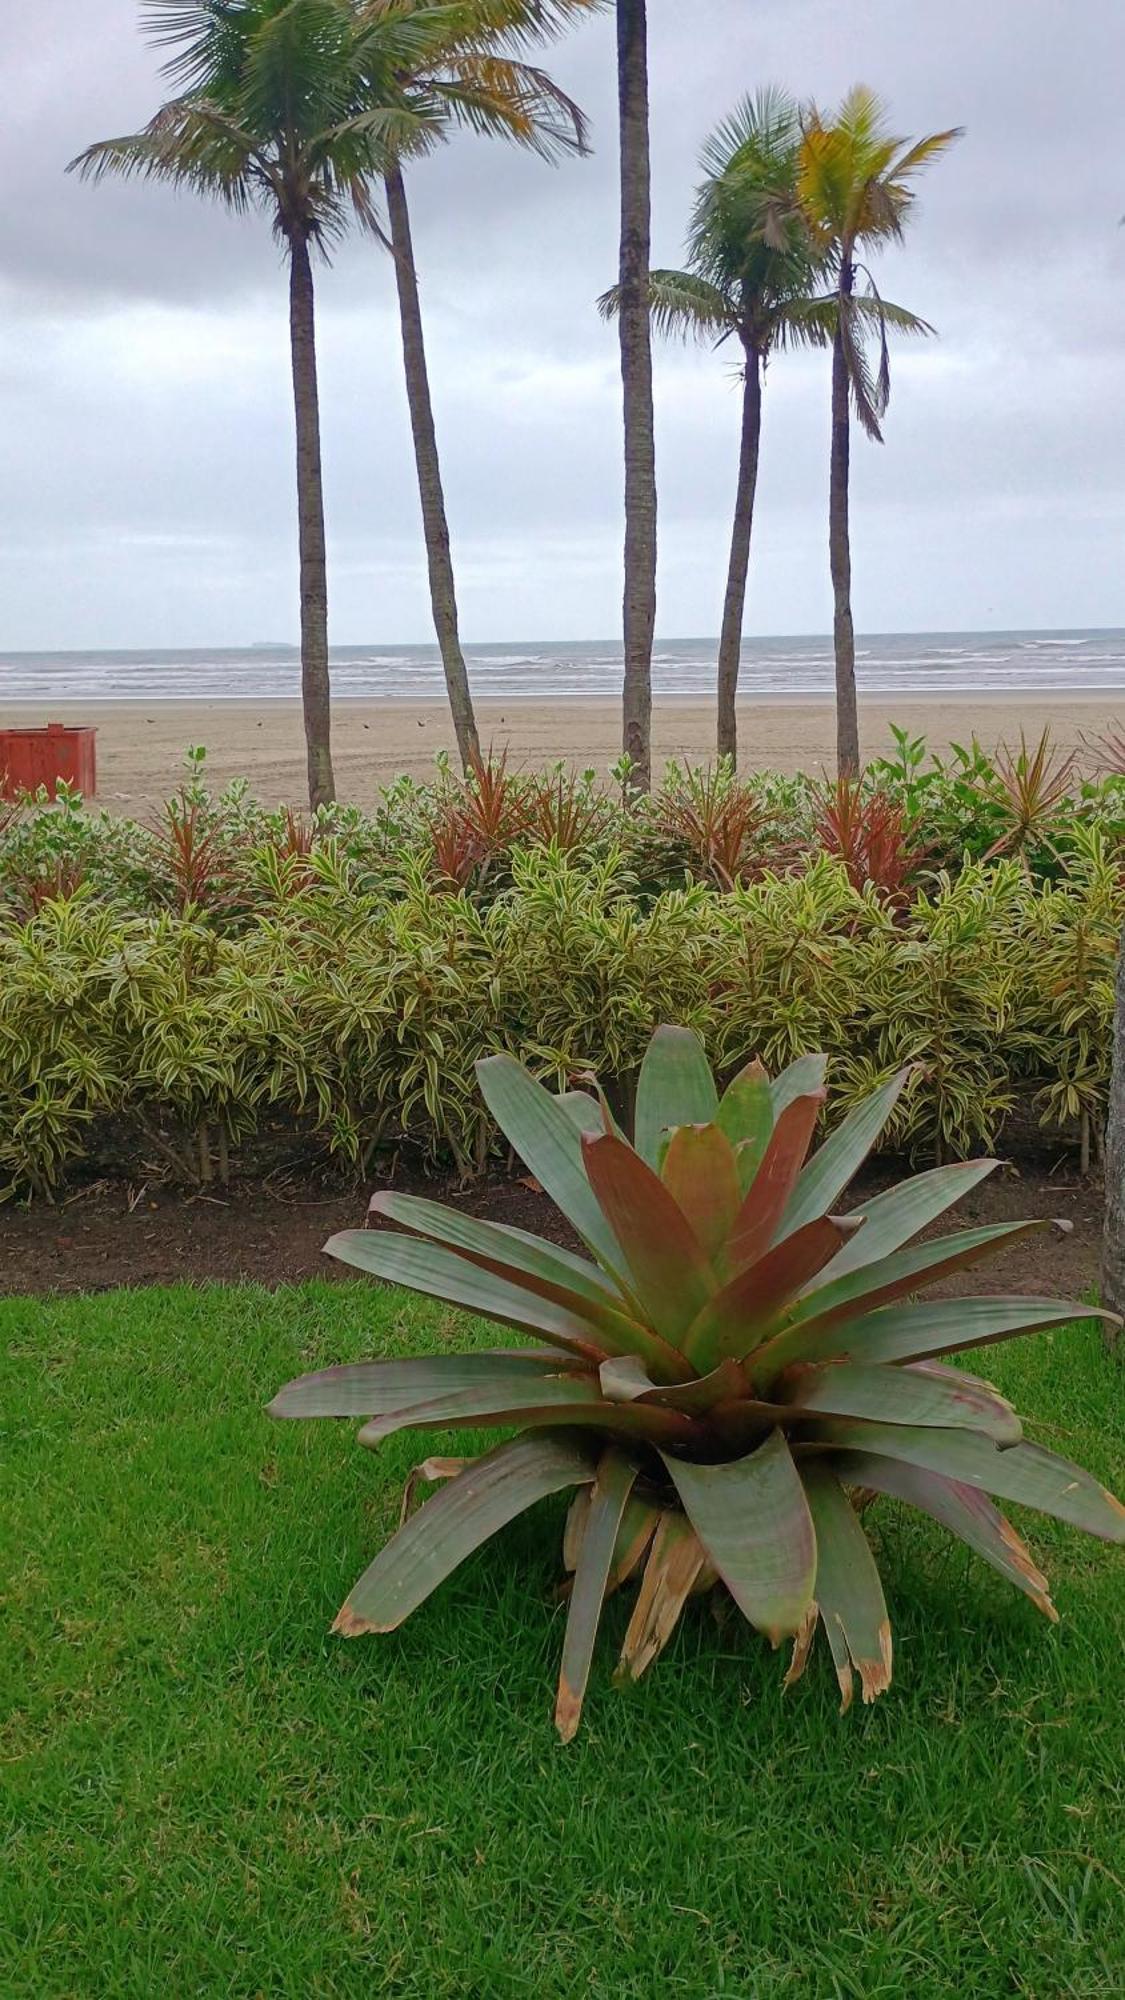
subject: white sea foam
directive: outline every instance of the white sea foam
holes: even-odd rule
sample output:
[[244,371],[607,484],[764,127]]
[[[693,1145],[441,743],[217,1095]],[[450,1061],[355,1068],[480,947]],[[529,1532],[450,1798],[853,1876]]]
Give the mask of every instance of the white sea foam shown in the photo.
[[[865,635],[856,656],[860,690],[873,695],[997,693],[1125,692],[1125,630],[1063,632],[995,632]],[[299,655],[294,647],[259,645],[245,649],[176,651],[0,654],[0,711],[4,702],[75,703],[126,700],[268,701],[297,698],[300,680]],[[556,699],[614,697],[621,687],[621,646],[604,641],[593,643],[483,645],[466,647],[471,682],[478,697]],[[333,688],[339,698],[443,698],[445,686],[435,647],[335,648],[332,657]],[[749,696],[828,695],[834,686],[832,647],[828,637],[748,639],[744,642],[741,688]],[[662,641],[654,655],[653,680],[658,696],[709,698],[714,687],[715,641]]]

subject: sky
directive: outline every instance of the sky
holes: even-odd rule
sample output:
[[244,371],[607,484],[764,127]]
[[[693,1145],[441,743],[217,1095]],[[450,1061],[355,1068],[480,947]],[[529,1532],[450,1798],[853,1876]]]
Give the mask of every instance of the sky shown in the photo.
[[[1125,69],[1125,5],[1108,0],[650,0],[655,263],[679,262],[704,138],[745,93],[772,81],[829,107],[859,79],[883,93],[904,136],[961,124],[967,136],[924,180],[907,243],[878,259],[879,289],[934,323],[939,339],[899,346],[884,446],[857,437],[852,460],[856,626],[867,631],[1125,625],[1125,243],[1120,91]],[[297,637],[296,536],[286,274],[267,224],[152,185],[85,185],[62,170],[85,144],[142,125],[161,99],[157,52],[140,35],[137,0],[39,0],[0,11],[0,186],[0,650],[237,646]],[[601,16],[553,48],[544,60],[592,119],[594,155],[553,168],[481,139],[462,138],[410,172],[415,238],[464,629],[470,641],[607,639],[621,626],[620,385],[615,331],[599,321],[594,301],[617,274],[616,86],[613,17]],[[390,261],[373,241],[355,238],[317,273],[332,640],[339,645],[423,643],[432,637]],[[729,352],[660,344],[656,357],[660,530],[659,631],[664,638],[713,635],[719,622],[738,446],[738,388]],[[829,374],[826,356],[779,357],[769,370],[747,632],[820,633],[832,624],[826,544]]]

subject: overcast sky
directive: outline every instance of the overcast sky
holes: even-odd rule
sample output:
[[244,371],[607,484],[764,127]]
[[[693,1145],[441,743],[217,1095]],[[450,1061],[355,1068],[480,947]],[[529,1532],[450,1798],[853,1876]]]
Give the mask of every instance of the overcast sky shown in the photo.
[[[853,526],[857,625],[867,630],[1125,624],[1125,166],[1121,163],[1124,0],[650,0],[656,262],[678,262],[701,142],[742,93],[772,80],[829,105],[856,79],[885,93],[903,135],[961,123],[968,136],[925,180],[908,244],[880,260],[880,288],[936,324],[941,339],[899,351],[885,447],[855,443]],[[285,275],[267,225],[150,186],[81,185],[62,169],[86,143],[140,125],[160,101],[156,57],[138,33],[136,0],[39,0],[0,9],[0,186],[0,649],[241,644],[296,637],[294,495]],[[466,638],[607,638],[620,627],[620,472],[617,342],[593,307],[617,263],[613,19],[602,17],[550,52],[549,65],[592,117],[595,157],[555,168],[467,138],[412,173],[416,242]],[[400,643],[431,638],[391,271],[378,247],[355,240],[318,277],[332,635],[335,643]],[[661,346],[657,358],[661,525],[660,630],[664,637],[713,634],[718,624],[737,448],[738,401],[728,354]],[[826,549],[829,382],[826,357],[781,358],[770,370],[748,631],[805,634],[831,626]]]

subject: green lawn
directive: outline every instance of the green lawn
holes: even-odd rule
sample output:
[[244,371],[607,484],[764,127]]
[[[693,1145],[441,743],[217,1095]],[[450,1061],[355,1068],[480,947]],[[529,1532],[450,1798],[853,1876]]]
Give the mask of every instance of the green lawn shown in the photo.
[[[188,1996],[356,1996],[735,2000],[1107,1995],[1125,1988],[1125,1623],[1118,1552],[1039,1521],[1032,1538],[1052,1573],[1064,1623],[1055,1630],[973,1558],[883,1503],[873,1518],[896,1629],[896,1684],[879,1706],[839,1719],[832,1667],[820,1650],[805,1683],[781,1700],[782,1663],[747,1629],[696,1609],[648,1681],[627,1697],[612,1691],[604,1645],[578,1743],[560,1749],[550,1723],[562,1623],[552,1602],[560,1507],[532,1513],[470,1564],[395,1638],[348,1644],[328,1637],[329,1620],[390,1524],[418,1440],[395,1439],[378,1459],[356,1449],[347,1426],[272,1426],[260,1408],[280,1382],[306,1366],[449,1339],[452,1316],[362,1285],[182,1290],[0,1304],[6,1443],[2,1461],[5,1614],[0,1631],[0,1986],[5,2000],[188,2000]],[[991,1373],[1053,1443],[1120,1485],[1125,1464],[1125,1378],[1085,1326],[995,1351]],[[614,1603],[607,1640],[620,1635],[627,1606]]]

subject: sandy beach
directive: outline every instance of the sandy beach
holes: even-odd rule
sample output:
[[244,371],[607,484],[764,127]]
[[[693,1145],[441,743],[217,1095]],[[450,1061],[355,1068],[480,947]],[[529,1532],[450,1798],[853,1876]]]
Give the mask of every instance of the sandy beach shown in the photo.
[[[0,711],[0,727],[33,726],[52,720],[97,726],[99,801],[110,809],[133,814],[146,810],[176,787],[186,746],[204,744],[213,786],[244,776],[264,801],[301,803],[305,795],[304,746],[299,703],[286,701],[121,701],[82,705],[7,704]],[[1082,750],[1084,739],[1112,725],[1125,729],[1125,697],[1075,694],[1018,699],[1007,694],[888,702],[869,698],[861,708],[864,753],[876,756],[888,745],[891,722],[926,735],[935,751],[976,734],[986,746],[1017,741],[1021,728],[1031,740],[1048,724],[1059,748]],[[422,779],[432,771],[435,753],[454,749],[445,703],[429,700],[342,700],[334,706],[334,757],[340,799],[370,804],[381,787],[403,771]],[[550,701],[481,701],[477,717],[484,742],[508,748],[513,764],[539,766],[557,759],[606,772],[619,753],[620,712],[616,702],[567,699]],[[797,700],[754,699],[743,704],[740,720],[742,768],[829,771],[834,757],[834,714],[830,701],[809,697]],[[674,699],[660,704],[654,716],[656,756],[706,761],[713,749],[714,711],[710,704]]]

